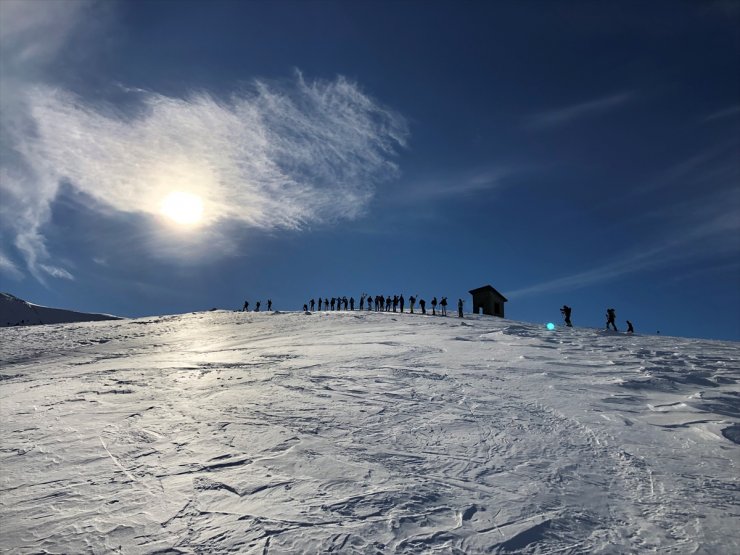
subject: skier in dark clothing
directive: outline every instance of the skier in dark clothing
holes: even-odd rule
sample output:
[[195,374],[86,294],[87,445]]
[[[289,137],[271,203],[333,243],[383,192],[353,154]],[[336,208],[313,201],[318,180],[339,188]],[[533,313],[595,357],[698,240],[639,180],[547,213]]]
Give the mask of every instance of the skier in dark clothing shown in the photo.
[[257,301],[255,307],[255,312],[259,312],[260,310],[261,301]]
[[563,314],[565,323],[567,327],[572,327],[572,323],[570,319],[572,310],[572,308],[567,306],[568,305],[563,305],[563,307],[559,311]]
[[392,300],[392,304],[393,312],[397,312],[398,302],[398,296],[396,295],[395,294]]
[[431,303],[433,316],[434,315],[436,315],[436,307],[438,303],[436,297],[436,296],[432,299]]
[[267,310],[270,311],[272,310],[272,303],[271,299],[268,299],[267,304]]
[[386,312],[389,312],[391,309],[392,300],[390,296],[387,296],[386,301]]
[[414,312],[414,306],[416,301],[416,297],[415,296],[411,296],[409,297],[410,307],[410,313],[413,314]]
[[330,307],[331,305],[331,310],[335,310],[336,300],[336,298],[331,298]]
[[359,309],[360,311],[364,310],[364,305],[366,296],[367,295],[363,293],[361,296],[359,305]]
[[305,303],[303,306],[303,310],[306,314],[308,311],[308,307]]
[[248,311],[249,307],[249,302],[247,301],[245,301],[243,307],[243,311]]
[[373,298],[372,297],[368,295],[367,300],[367,309],[368,311],[372,311],[373,309],[373,305],[372,307],[373,302]]
[[627,333],[634,333],[634,328],[632,323],[630,322],[632,321],[627,320],[626,322],[628,326],[627,331]]
[[612,326],[614,331],[618,331],[615,322],[616,315],[615,314],[615,309],[611,308],[609,308],[608,310],[607,308],[606,318],[607,316],[606,329],[608,330],[610,325]]
[[458,315],[461,319],[463,316],[463,305],[464,301],[461,299],[459,299],[458,302]]
[[399,300],[400,312],[403,313],[404,311],[404,298],[402,294],[401,294],[399,298]]
[[420,299],[419,302],[420,308],[421,306],[422,314],[425,315],[426,313],[426,308],[425,310],[426,302],[424,299]]
[[313,311],[314,311],[315,307],[315,300],[312,298],[310,301],[310,310]]
[[354,311],[355,300],[354,297],[350,297],[349,301],[350,309],[350,310]]
[[441,313],[444,317],[445,316],[447,315],[446,311],[447,303],[447,298],[443,296],[440,302],[441,309]]

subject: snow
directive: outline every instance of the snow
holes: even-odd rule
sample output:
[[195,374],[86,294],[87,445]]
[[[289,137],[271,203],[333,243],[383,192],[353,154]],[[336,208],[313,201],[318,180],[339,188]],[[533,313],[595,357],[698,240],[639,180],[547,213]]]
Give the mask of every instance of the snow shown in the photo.
[[64,323],[94,321],[118,319],[118,317],[106,314],[93,314],[46,307],[27,302],[8,293],[0,293],[0,327],[22,325],[56,324]]
[[740,445],[740,343],[603,333],[592,329],[556,329],[503,319],[472,316],[464,319],[388,313],[242,313],[221,311],[142,319],[0,329],[0,551],[16,553],[535,553],[740,553]]

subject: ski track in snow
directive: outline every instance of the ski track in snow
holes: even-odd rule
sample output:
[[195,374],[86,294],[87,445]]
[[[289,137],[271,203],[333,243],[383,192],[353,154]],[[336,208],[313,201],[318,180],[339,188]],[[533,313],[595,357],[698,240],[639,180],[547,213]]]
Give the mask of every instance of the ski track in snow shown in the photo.
[[220,311],[134,320],[0,329],[0,550],[4,553],[635,553],[740,553],[740,446],[740,343],[628,335],[575,328],[548,332],[539,326],[494,318],[439,318],[387,313],[239,313]]

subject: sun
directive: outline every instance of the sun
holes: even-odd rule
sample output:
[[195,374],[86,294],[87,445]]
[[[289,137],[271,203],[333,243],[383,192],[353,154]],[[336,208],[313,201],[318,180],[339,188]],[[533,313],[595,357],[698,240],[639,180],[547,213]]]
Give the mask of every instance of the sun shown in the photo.
[[182,225],[195,225],[201,220],[203,213],[203,203],[200,197],[190,193],[179,191],[175,191],[167,195],[162,201],[160,207],[160,212],[175,222]]

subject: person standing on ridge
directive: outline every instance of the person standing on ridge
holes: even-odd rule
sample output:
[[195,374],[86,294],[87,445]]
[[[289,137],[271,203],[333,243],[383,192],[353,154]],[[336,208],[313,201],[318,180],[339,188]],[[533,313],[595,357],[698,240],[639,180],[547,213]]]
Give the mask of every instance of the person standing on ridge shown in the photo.
[[425,306],[426,306],[426,302],[424,299],[420,299],[419,302],[420,307],[422,311],[422,315],[426,315],[426,311]]
[[607,308],[606,318],[607,316],[606,328],[604,328],[608,330],[610,325],[612,326],[614,331],[618,331],[615,324],[615,320],[616,316],[615,313],[615,309],[611,308],[609,308],[608,310]]
[[392,303],[393,311],[394,313],[397,312],[398,302],[398,296],[396,295],[393,296]]
[[249,302],[247,301],[245,301],[243,306],[243,310],[241,311],[247,311],[248,313],[249,306]]
[[368,311],[372,311],[373,309],[373,305],[372,307],[373,301],[373,297],[369,295],[367,297],[367,309]]
[[257,301],[255,307],[255,312],[259,312],[260,310],[261,302],[259,301]]
[[364,306],[366,295],[364,292],[361,296],[359,305],[359,309],[360,311],[364,310]]
[[410,313],[413,314],[414,312],[414,306],[416,301],[416,297],[412,295],[412,296],[409,297],[410,307]]
[[441,314],[444,316],[448,315],[447,314],[446,310],[447,304],[447,297],[442,297],[441,301],[440,302],[441,310]]
[[459,299],[458,302],[458,316],[459,318],[463,318],[463,307],[464,301],[461,299]]
[[336,298],[332,297],[331,300],[330,304],[332,312],[335,308],[336,300]]
[[402,314],[404,311],[404,298],[402,293],[399,297],[399,301],[400,311]]
[[563,305],[563,306],[560,310],[564,317],[565,325],[568,327],[572,327],[572,323],[570,318],[571,316],[572,308],[567,306],[568,305]]
[[313,312],[315,308],[315,300],[312,298],[309,303],[310,305],[310,310]]
[[355,301],[354,297],[350,297],[349,302],[351,312],[352,311],[354,311]]
[[626,320],[627,326],[628,324],[627,333],[633,334],[634,332],[634,328],[632,323],[628,320]]
[[387,296],[386,301],[386,312],[390,312],[391,308],[392,300],[390,296]]
[[438,303],[436,297],[436,296],[432,299],[431,303],[432,309],[432,314],[435,315],[436,315],[436,307]]
[[272,303],[271,299],[268,299],[267,304],[267,310],[270,311],[272,310]]

